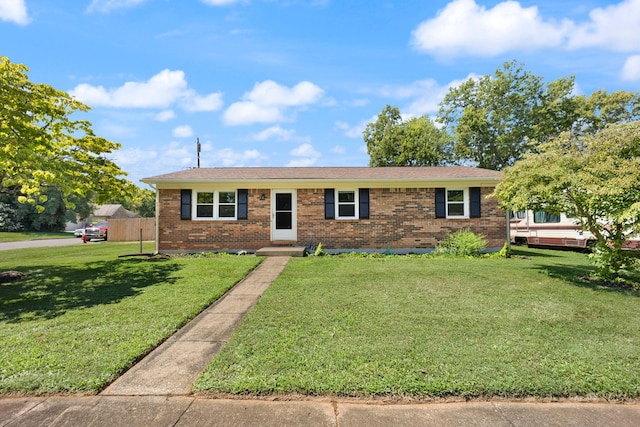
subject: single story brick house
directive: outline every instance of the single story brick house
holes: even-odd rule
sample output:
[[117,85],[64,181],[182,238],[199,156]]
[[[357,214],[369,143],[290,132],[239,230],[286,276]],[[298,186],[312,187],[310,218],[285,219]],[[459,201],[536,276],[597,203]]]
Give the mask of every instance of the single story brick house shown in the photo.
[[195,168],[146,178],[141,181],[155,187],[157,194],[156,201],[157,229],[156,248],[159,253],[214,251],[254,251],[264,247],[282,245],[315,247],[320,242],[327,251],[382,251],[391,249],[394,253],[429,252],[448,233],[467,227],[485,236],[488,249],[499,249],[508,239],[506,214],[491,195],[501,175],[497,171],[461,166],[445,167],[264,167],[232,168]]

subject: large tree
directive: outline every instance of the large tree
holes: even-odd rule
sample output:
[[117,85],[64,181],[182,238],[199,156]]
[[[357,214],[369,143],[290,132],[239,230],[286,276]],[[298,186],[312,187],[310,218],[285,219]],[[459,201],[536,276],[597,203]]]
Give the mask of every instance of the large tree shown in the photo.
[[542,78],[524,70],[521,64],[511,61],[497,69],[493,76],[486,75],[476,79],[472,78],[458,86],[451,88],[441,103],[438,118],[454,136],[456,156],[461,160],[474,162],[477,166],[490,169],[500,170],[512,164],[538,143],[569,129],[579,116],[577,101],[572,95],[574,88],[574,77],[564,78],[545,84]]
[[376,122],[368,124],[363,134],[370,160],[370,166],[438,166],[450,163],[451,144],[452,142],[449,134],[436,126],[428,116],[415,117],[407,120],[403,120],[397,107],[387,105],[378,116]]
[[45,84],[35,84],[28,79],[28,70],[24,65],[12,63],[5,57],[0,57],[0,194],[19,194],[19,201],[36,205],[40,211],[45,200],[44,189],[55,186],[65,197],[75,193],[82,196],[91,190],[95,191],[98,203],[109,198],[128,193],[133,185],[123,177],[127,174],[105,156],[121,147],[119,144],[95,135],[90,122],[76,118],[80,114],[87,112],[90,108],[64,92]]
[[575,135],[592,134],[604,129],[611,124],[632,122],[640,119],[640,95],[637,91],[633,92],[623,91],[607,92],[604,90],[600,90],[594,92],[588,96],[580,95],[575,98],[575,104],[578,109],[579,117],[577,121],[573,124],[573,131]]
[[630,256],[631,252],[622,249],[629,236],[640,234],[640,120],[609,126],[595,133],[580,136],[568,131],[538,147],[538,153],[530,153],[511,167],[506,168],[502,179],[496,188],[495,193],[504,208],[515,210],[545,210],[553,213],[566,212],[568,216],[573,217],[582,228],[591,232],[596,239],[595,256],[599,266],[599,275],[607,279],[616,278],[621,270],[630,266],[635,262]]

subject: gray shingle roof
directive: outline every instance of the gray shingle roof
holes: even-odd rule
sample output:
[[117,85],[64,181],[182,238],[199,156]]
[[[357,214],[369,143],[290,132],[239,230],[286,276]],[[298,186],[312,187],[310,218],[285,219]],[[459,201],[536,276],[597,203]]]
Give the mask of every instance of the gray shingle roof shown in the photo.
[[113,217],[122,218],[134,218],[139,217],[139,215],[125,209],[122,205],[118,204],[105,204],[96,207],[93,216],[98,217],[104,217],[109,218]]
[[148,183],[172,182],[185,180],[190,181],[274,180],[378,180],[416,180],[475,179],[500,180],[500,172],[484,169],[462,166],[447,166],[445,167],[306,167],[258,167],[236,168],[194,168],[146,178],[141,181]]

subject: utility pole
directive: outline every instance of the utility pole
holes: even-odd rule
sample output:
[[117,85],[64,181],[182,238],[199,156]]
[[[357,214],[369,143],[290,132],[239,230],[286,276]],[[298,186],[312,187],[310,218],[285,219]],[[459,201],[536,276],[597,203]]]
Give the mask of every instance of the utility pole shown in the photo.
[[197,168],[200,168],[200,159],[201,145],[199,139],[199,138],[196,139],[197,155]]

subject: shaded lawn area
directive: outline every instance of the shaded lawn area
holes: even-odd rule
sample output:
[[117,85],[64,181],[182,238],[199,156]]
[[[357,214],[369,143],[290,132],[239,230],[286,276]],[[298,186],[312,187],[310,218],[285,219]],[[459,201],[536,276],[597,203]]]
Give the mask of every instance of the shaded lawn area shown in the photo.
[[[98,245],[84,245],[59,248],[44,248],[3,251],[0,255],[0,270],[17,270],[27,273],[28,277],[0,286],[0,393],[16,393],[97,392],[114,380],[118,375],[222,295],[260,262],[260,258],[232,256],[168,258],[117,258],[119,254],[136,253],[139,248],[139,243],[106,243]],[[153,243],[145,243],[145,251],[153,251]]]
[[58,232],[0,232],[0,242],[10,242],[32,240],[46,239],[67,238],[74,238],[74,233]]
[[623,400],[640,397],[640,292],[600,288],[578,278],[590,268],[585,254],[558,251],[524,250],[531,259],[465,259],[393,257],[375,258],[314,257],[291,260],[282,275],[275,281],[196,384],[198,392],[249,394],[292,394],[368,397],[380,396],[414,398],[459,396],[467,398],[518,397],[603,397]]

